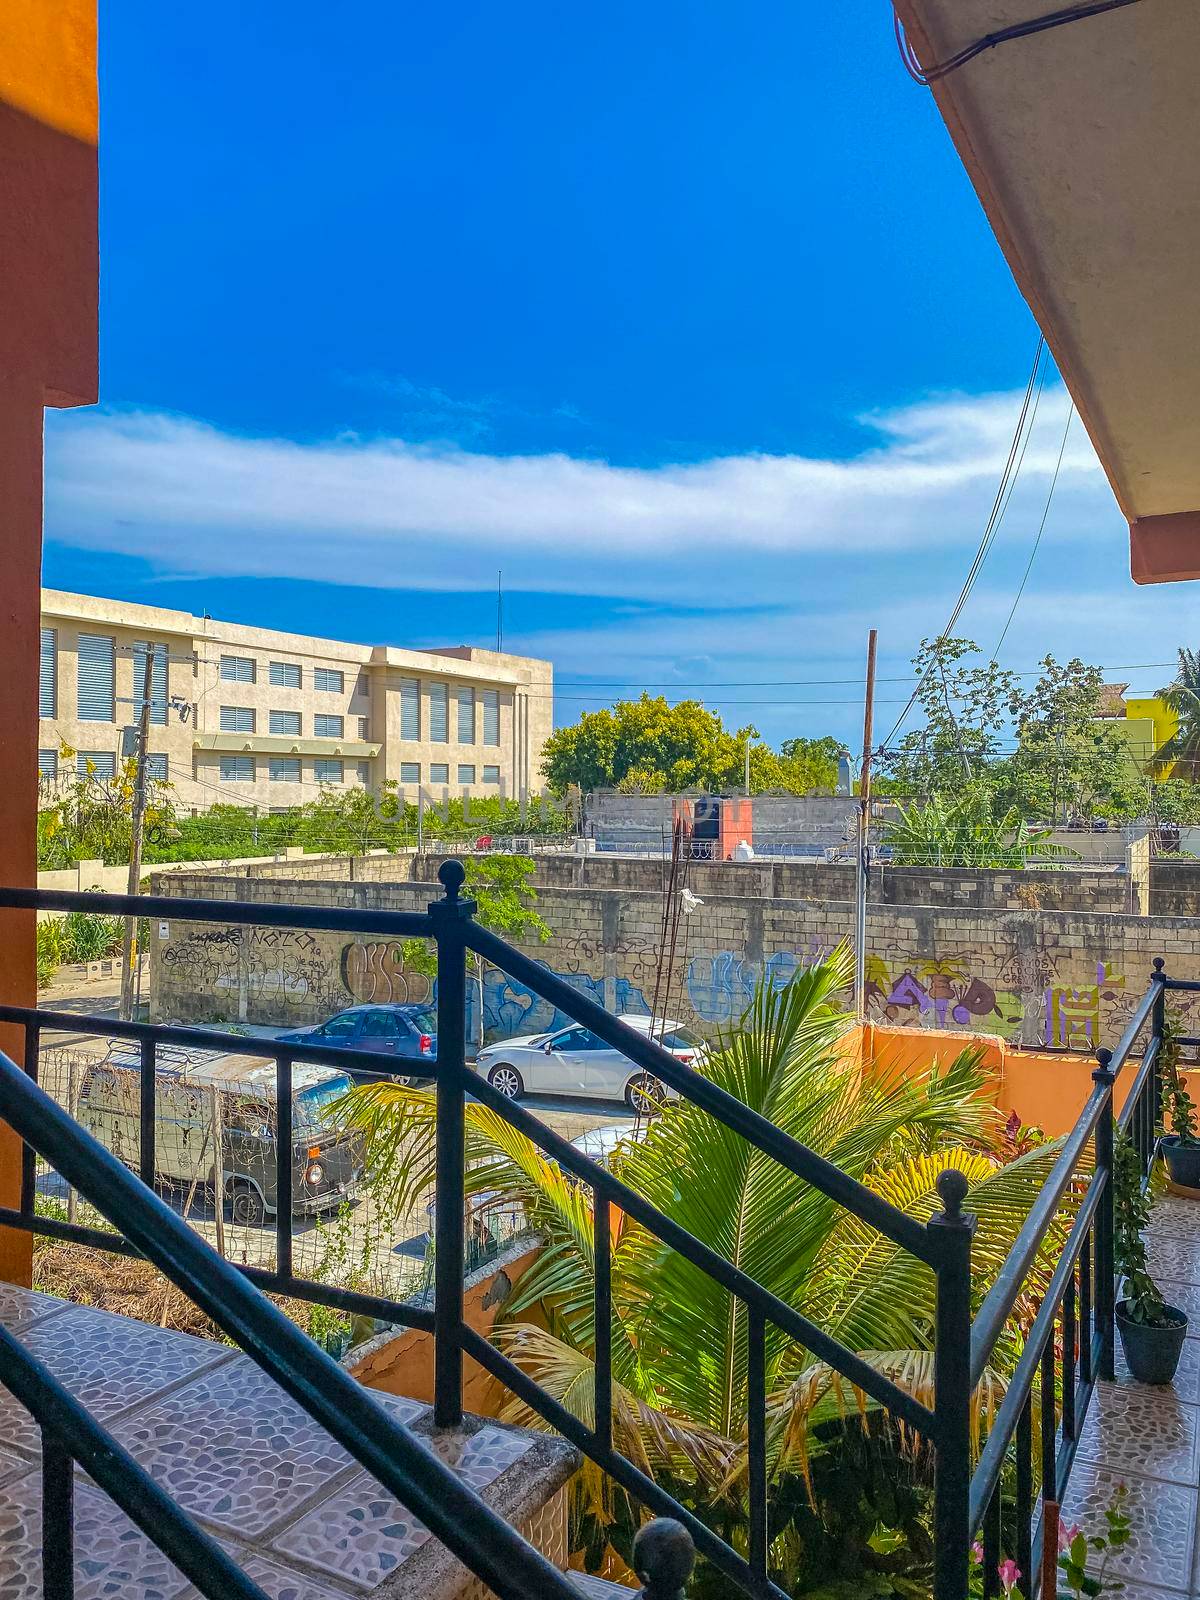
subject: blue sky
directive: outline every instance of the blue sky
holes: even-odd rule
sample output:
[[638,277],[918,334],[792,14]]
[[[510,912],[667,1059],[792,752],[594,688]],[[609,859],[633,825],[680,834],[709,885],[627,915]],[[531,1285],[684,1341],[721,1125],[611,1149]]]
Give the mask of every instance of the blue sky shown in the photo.
[[[771,738],[854,730],[866,628],[879,627],[883,676],[899,680],[918,639],[943,627],[990,507],[1037,337],[930,99],[900,68],[886,0],[840,7],[698,3],[420,7],[366,0],[336,12],[307,0],[209,0],[204,17],[144,0],[102,5],[102,407],[48,419],[46,582],[305,631],[409,644],[494,642],[496,569],[505,570],[507,646],[556,659],[561,719],[645,684],[696,695]],[[1153,666],[1190,638],[1191,588],[1138,590],[1128,581],[1126,529],[1076,424],[1036,563],[1001,659],[1024,670],[1048,651],[1083,654],[1148,690],[1170,674]],[[1011,604],[1045,503],[1068,404],[1054,380],[1045,387],[1017,493],[960,628],[992,649]],[[880,717],[906,688],[885,682]]]

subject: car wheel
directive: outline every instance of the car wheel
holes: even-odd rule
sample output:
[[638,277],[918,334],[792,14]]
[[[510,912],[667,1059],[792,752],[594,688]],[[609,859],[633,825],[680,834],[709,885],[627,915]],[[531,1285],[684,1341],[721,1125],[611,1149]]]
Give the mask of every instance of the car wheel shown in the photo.
[[264,1223],[266,1215],[265,1205],[257,1188],[250,1184],[231,1181],[226,1186],[226,1195],[230,1203],[232,1223],[240,1226],[257,1227]]
[[625,1089],[624,1098],[630,1109],[639,1115],[652,1115],[660,1109],[665,1098],[665,1089],[661,1082],[651,1074],[643,1073],[631,1078]]
[[518,1099],[524,1092],[524,1084],[521,1076],[515,1067],[507,1063],[498,1063],[489,1070],[487,1081],[499,1093],[508,1099]]

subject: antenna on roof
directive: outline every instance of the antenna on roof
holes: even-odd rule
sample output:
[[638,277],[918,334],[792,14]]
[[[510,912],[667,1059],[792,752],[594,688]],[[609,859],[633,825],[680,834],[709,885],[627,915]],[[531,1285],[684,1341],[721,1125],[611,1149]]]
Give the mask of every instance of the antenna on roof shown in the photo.
[[503,636],[503,606],[502,583],[502,571],[498,569],[497,578],[497,602],[496,625],[496,650],[499,654],[502,650]]

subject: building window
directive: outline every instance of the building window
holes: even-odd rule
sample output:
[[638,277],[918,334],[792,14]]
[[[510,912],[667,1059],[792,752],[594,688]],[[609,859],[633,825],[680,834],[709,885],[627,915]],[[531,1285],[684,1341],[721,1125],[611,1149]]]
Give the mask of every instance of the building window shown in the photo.
[[168,782],[168,758],[166,753],[156,753],[148,752],[146,759],[146,773],[149,780],[164,783]]
[[419,785],[421,781],[421,767],[419,763],[413,762],[401,762],[400,767],[400,780],[402,784],[410,784]]
[[269,667],[269,681],[272,686],[298,689],[302,688],[302,667],[297,663],[271,661]]
[[358,722],[358,737],[360,741],[369,741],[369,718],[366,716],[359,716],[357,720]]
[[229,655],[222,655],[220,659],[220,677],[222,681],[253,683],[257,680],[254,658]]
[[58,749],[39,749],[38,756],[38,767],[39,777],[49,780],[57,779],[58,772]]
[[400,705],[400,735],[402,739],[417,741],[420,737],[420,682],[414,678],[404,678],[399,681]]
[[429,687],[429,737],[432,742],[449,742],[448,685],[444,683],[431,683]]
[[220,728],[222,732],[247,733],[255,733],[255,712],[253,708],[222,705],[220,709]]
[[431,785],[444,785],[448,784],[449,765],[445,763],[432,763],[429,770],[429,778]]
[[109,781],[115,777],[116,761],[114,752],[78,751],[76,755],[76,771],[79,778],[85,780],[91,779]]
[[255,763],[252,755],[223,755],[220,759],[220,777],[223,782],[242,782],[253,783],[255,779]]
[[56,688],[57,684],[57,629],[43,627],[41,631],[39,689],[39,716],[43,718],[54,718],[57,714]]
[[357,763],[357,768],[358,780],[361,786],[368,787],[370,782],[370,762],[365,760]]
[[343,738],[344,724],[344,719],[341,715],[323,714],[316,714],[314,718],[314,733],[317,737],[330,738]]
[[474,765],[468,764],[460,764],[457,769],[458,775],[457,781],[461,785],[470,785],[475,783],[475,769]]
[[485,784],[499,784],[500,780],[500,769],[499,765],[485,765],[482,769],[482,782]]
[[274,757],[269,760],[269,779],[273,782],[288,782],[299,783],[301,779],[301,762],[299,758],[289,757]]
[[269,730],[272,735],[299,736],[302,730],[302,714],[297,711],[278,710],[272,709],[269,713]]
[[78,718],[82,721],[114,722],[115,692],[115,642],[112,636],[100,636],[81,633],[78,638]]
[[314,762],[314,777],[318,783],[329,784],[341,784],[343,780],[343,761],[335,758],[317,758]]
[[486,690],[481,693],[483,712],[483,744],[487,746],[500,746],[500,736],[499,692],[494,690]]
[[164,725],[168,722],[168,647],[166,643],[139,642],[134,645],[134,670],[133,695],[135,718],[140,715],[141,699],[144,683],[146,651],[152,649],[151,676],[151,703],[150,720],[153,724]]
[[314,668],[314,690],[325,692],[344,693],[344,674],[340,669]]
[[475,743],[475,696],[474,689],[469,687],[460,687],[457,691],[457,737],[459,743]]

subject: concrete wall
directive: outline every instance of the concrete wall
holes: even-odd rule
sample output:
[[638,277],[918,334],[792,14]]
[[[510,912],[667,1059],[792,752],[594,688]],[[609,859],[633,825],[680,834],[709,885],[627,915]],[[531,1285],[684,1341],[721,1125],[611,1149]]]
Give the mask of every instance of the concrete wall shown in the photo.
[[1156,915],[1194,917],[1200,916],[1200,860],[1156,859],[1149,864],[1149,909]]
[[[962,905],[980,908],[1130,911],[1131,887],[1125,874],[1086,868],[1004,871],[883,867],[872,874],[871,903],[902,905]],[[696,895],[841,901],[854,898],[854,867],[820,862],[694,862],[686,863],[686,884]],[[660,860],[610,855],[582,855],[565,852],[534,855],[534,884],[541,888],[629,889],[661,893],[667,865]],[[256,876],[344,881],[402,882],[412,880],[434,883],[444,857],[378,853],[368,858],[326,856],[318,873],[310,870],[314,857],[291,861],[278,871],[273,861],[253,871]]]
[[[1090,911],[874,905],[869,918],[868,1007],[870,1018],[889,1024],[998,1035],[1030,1046],[1088,1050],[1115,1037],[1145,987],[1155,955],[1165,957],[1169,972],[1200,979],[1200,921]],[[399,942],[380,937],[216,927],[152,922],[152,1006],[155,1019],[243,1021],[282,1025],[304,1023],[353,1001],[426,1000],[429,982],[405,969]],[[852,936],[853,908],[849,902],[713,894],[683,925],[666,1010],[704,1031],[737,1020],[761,977],[779,983]],[[655,989],[662,907],[659,891],[552,887],[539,890],[538,910],[554,931],[549,943],[529,946],[527,952],[585,994],[619,1013],[648,1011]],[[420,912],[438,892],[435,884],[331,882],[174,875],[153,881],[161,893]],[[563,1016],[521,984],[490,970],[485,979],[484,1022],[490,1038],[561,1025]]]

